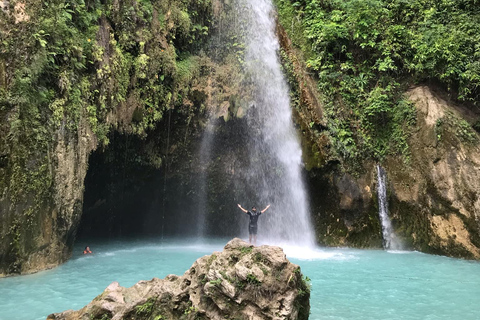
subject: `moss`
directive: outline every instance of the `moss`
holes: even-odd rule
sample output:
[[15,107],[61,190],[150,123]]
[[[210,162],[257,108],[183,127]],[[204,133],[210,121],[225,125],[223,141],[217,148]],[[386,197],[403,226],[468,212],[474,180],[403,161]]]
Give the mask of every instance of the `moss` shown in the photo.
[[149,298],[145,303],[141,305],[137,305],[135,308],[135,313],[144,317],[145,317],[149,316],[152,312],[153,311],[156,300],[153,298]]
[[221,276],[230,283],[233,283],[231,284],[235,283],[236,279],[229,277],[223,269],[222,271],[220,271]]
[[[41,236],[39,229],[57,204],[53,204],[53,187],[56,164],[52,153],[61,138],[68,145],[78,146],[83,143],[78,149],[91,148],[93,144],[108,145],[113,127],[145,137],[149,129],[155,128],[167,110],[183,113],[194,106],[184,107],[184,99],[176,99],[179,93],[188,99],[190,83],[200,76],[197,70],[188,74],[177,72],[177,65],[185,61],[200,61],[195,56],[205,47],[212,21],[212,9],[210,1],[174,0],[167,4],[163,1],[139,1],[127,0],[114,7],[110,2],[69,3],[32,1],[26,8],[30,19],[16,25],[13,16],[3,15],[0,21],[4,46],[0,55],[0,130],[2,134],[0,141],[0,186],[8,198],[7,211],[1,222],[10,221],[12,216],[18,216],[20,235],[15,239],[20,250],[4,248],[14,260],[25,259],[36,249],[36,238]],[[11,264],[10,270],[18,270],[21,261]],[[6,238],[7,226],[0,235]],[[4,149],[8,155],[8,161],[4,161]],[[161,159],[156,158],[156,166],[160,165]],[[95,136],[84,135],[91,130]]]
[[252,252],[253,248],[254,247],[251,246],[247,247],[241,247],[240,250],[241,255],[243,256]]
[[207,263],[208,268],[210,268],[210,267],[214,260],[215,261],[217,258],[218,257],[214,254],[213,254],[208,258]]
[[222,279],[221,278],[217,278],[219,279],[213,280],[209,282],[211,285],[218,286],[222,283]]
[[294,301],[294,306],[298,311],[298,320],[305,320],[309,318],[310,312],[310,303],[309,305],[311,287],[310,280],[308,277],[302,275],[300,268],[297,268],[294,275],[296,286],[298,289],[297,295]]
[[254,286],[259,286],[263,283],[253,274],[249,273],[250,274],[247,274],[246,282]]
[[475,145],[478,141],[478,136],[475,131],[475,128],[471,125],[465,120],[455,115],[449,110],[443,117],[438,119],[435,126],[435,131],[437,139],[440,143],[444,143],[446,145],[456,145],[461,144],[469,146]]

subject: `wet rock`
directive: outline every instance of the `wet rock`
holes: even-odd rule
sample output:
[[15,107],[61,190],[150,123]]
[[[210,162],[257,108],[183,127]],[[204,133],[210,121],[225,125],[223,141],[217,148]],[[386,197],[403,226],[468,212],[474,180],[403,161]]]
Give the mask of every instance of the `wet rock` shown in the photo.
[[239,239],[233,239],[227,244],[222,252],[215,252],[211,255],[199,258],[183,276],[168,275],[164,280],[155,278],[149,281],[141,281],[130,288],[121,287],[116,281],[110,285],[88,305],[77,311],[69,310],[64,312],[49,315],[46,320],[101,319],[119,320],[124,319],[271,319],[308,319],[309,311],[309,284],[304,280],[299,267],[288,261],[281,248],[272,246],[254,247]]
[[479,199],[480,185],[480,137],[466,121],[473,122],[479,117],[465,106],[453,104],[428,87],[420,86],[407,91],[407,95],[417,108],[417,129],[410,139],[409,144],[411,151],[411,165],[406,165],[395,159],[389,159],[385,165],[389,174],[390,188],[392,194],[391,213],[398,221],[399,231],[410,241],[415,249],[457,257],[480,259],[480,203]]

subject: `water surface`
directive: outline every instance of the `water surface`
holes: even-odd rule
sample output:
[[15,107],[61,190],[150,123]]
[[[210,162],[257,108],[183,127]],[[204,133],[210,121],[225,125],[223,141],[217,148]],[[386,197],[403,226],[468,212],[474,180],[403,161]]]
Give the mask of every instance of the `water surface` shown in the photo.
[[[320,249],[311,250],[286,246],[285,251],[291,261],[300,265],[303,273],[312,279],[311,319],[480,319],[480,263],[412,252],[389,252],[378,250]],[[227,239],[199,243],[195,240],[94,243],[88,243],[95,254],[87,256],[81,254],[84,244],[78,244],[74,257],[67,263],[55,269],[25,276],[0,279],[0,319],[36,320],[45,319],[48,314],[69,309],[79,309],[99,294],[113,281],[118,281],[122,286],[129,287],[141,280],[148,280],[154,277],[163,278],[170,273],[181,275],[200,257],[222,249]]]

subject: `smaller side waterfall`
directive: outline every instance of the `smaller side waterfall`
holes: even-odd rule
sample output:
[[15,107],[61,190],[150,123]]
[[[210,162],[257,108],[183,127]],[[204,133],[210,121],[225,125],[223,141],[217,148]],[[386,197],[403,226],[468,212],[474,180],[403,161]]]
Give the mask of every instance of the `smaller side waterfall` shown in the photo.
[[379,214],[382,226],[383,245],[384,249],[389,250],[401,250],[402,248],[401,244],[399,240],[396,236],[393,229],[388,213],[387,189],[386,188],[386,174],[384,169],[379,165],[377,165],[378,191],[377,189],[378,195]]

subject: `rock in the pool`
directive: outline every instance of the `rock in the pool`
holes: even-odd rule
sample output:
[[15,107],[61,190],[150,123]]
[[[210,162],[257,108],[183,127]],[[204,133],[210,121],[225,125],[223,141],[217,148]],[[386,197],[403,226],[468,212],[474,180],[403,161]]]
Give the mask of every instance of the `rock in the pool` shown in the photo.
[[231,319],[246,320],[265,319],[278,320],[282,319],[295,320],[303,320],[308,319],[310,308],[309,300],[310,294],[310,285],[303,277],[299,267],[289,261],[280,247],[263,245],[257,248],[237,238],[227,243],[223,251],[199,258],[183,276],[169,275],[164,279],[155,278],[149,281],[141,281],[129,288],[124,288],[116,282],[111,284],[89,304],[77,311],[70,310],[49,315],[46,320],[107,320],[133,319],[137,320],[194,319]]

